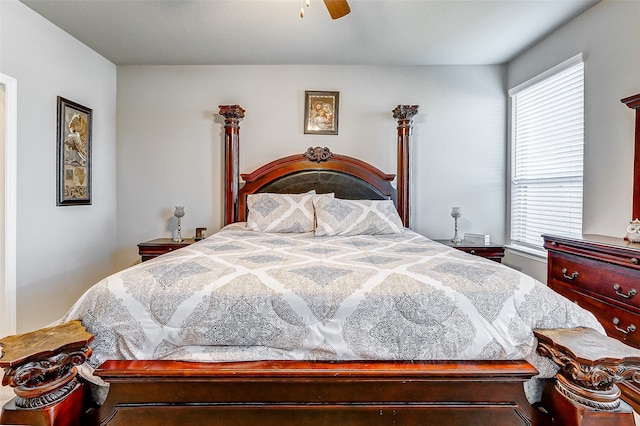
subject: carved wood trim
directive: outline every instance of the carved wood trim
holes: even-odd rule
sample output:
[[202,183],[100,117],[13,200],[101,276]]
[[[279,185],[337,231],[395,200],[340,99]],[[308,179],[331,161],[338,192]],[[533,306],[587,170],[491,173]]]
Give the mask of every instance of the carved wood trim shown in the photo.
[[310,161],[314,161],[318,163],[329,160],[329,159],[333,158],[333,155],[329,148],[325,147],[324,148],[318,147],[313,148],[309,147],[305,153],[303,154],[304,158],[308,159]]
[[[315,151],[319,149],[324,150],[329,148],[309,147],[305,153],[288,156],[273,161],[264,165],[250,173],[244,173],[240,175],[245,182],[245,185],[263,179],[268,175],[273,174],[283,175],[289,173],[293,170],[303,170],[310,169],[309,161],[319,163],[318,167],[314,166],[310,168],[332,169],[340,171],[346,171],[354,173],[359,177],[368,175],[373,179],[392,182],[396,175],[385,173],[370,164],[358,159],[349,156],[331,153],[331,157],[321,161],[308,158],[309,150]],[[361,169],[359,173],[355,170]]]
[[640,94],[637,94],[621,100],[621,102],[625,104],[630,108],[635,110],[636,114],[635,119],[634,168],[633,189],[633,207],[631,220],[633,220],[640,217]]
[[418,113],[419,105],[398,105],[392,112],[394,118],[398,121],[397,132],[397,180],[398,210],[402,221],[405,227],[410,227],[410,149],[412,129],[413,129],[412,122],[413,117]]
[[78,386],[76,366],[83,364],[92,352],[88,345],[93,339],[93,335],[87,332],[79,321],[72,321],[54,327],[50,327],[19,335],[9,336],[0,340],[0,345],[3,349],[3,354],[0,360],[0,367],[6,368],[2,384],[11,386],[17,396],[15,400],[16,406],[22,408],[42,408],[59,402]]
[[564,396],[582,405],[599,410],[608,411],[617,410],[620,406],[620,390],[616,384],[629,379],[636,381],[640,380],[640,350],[629,347],[614,339],[587,328],[573,328],[567,329],[533,330],[538,340],[538,353],[542,356],[549,358],[560,367],[556,382],[556,389]]

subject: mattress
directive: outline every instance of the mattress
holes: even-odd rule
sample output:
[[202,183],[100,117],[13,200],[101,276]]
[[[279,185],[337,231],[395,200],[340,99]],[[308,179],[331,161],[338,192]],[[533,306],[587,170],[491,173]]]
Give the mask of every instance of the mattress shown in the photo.
[[91,287],[61,320],[79,319],[95,337],[90,363],[94,368],[107,359],[187,360],[192,361],[313,360],[485,360],[526,359],[540,371],[542,377],[552,377],[556,370],[551,361],[536,354],[532,329],[585,326],[604,332],[593,315],[530,277],[504,265],[439,244],[409,230],[396,234],[317,237],[312,233],[267,233],[247,230],[243,222],[226,227],[202,241],[116,273]]

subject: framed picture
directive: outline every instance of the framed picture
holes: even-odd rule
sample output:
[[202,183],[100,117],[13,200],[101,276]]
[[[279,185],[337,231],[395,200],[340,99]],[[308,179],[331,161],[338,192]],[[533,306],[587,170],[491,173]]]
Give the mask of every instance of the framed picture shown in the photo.
[[91,147],[92,109],[88,108],[58,96],[57,101],[57,206],[78,205],[91,205]]
[[315,134],[338,135],[338,130],[339,92],[323,91],[305,91],[304,134]]

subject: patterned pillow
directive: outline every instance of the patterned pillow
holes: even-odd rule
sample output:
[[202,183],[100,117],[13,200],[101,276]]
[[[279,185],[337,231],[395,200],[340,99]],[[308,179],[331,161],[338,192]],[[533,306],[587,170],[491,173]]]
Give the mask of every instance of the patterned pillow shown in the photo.
[[348,200],[325,197],[314,199],[314,204],[316,215],[316,223],[315,236],[331,236],[338,235],[342,236],[387,234],[400,233],[404,232],[404,228],[393,202],[389,200]]
[[315,218],[313,204],[312,200],[315,195],[315,191],[303,194],[286,194],[264,193],[252,194],[247,196],[247,205],[248,209],[247,222],[247,229],[257,231],[275,233],[300,233],[313,231]]

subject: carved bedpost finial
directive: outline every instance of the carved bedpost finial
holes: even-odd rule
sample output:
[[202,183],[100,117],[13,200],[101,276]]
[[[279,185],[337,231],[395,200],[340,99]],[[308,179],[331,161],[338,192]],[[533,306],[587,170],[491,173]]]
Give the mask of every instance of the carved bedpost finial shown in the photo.
[[323,147],[309,147],[303,156],[310,161],[314,161],[318,163],[329,160],[329,159],[333,158],[333,154],[328,147],[321,148]]
[[393,109],[393,117],[397,120],[410,120],[418,113],[419,105],[399,105]]
[[241,121],[244,117],[245,110],[238,105],[219,105],[219,114],[225,117],[225,126],[238,126],[239,121]]
[[398,201],[397,206],[400,217],[405,227],[410,227],[409,191],[410,183],[410,157],[409,153],[410,145],[410,139],[412,131],[412,119],[418,112],[419,105],[399,105],[393,109],[393,116],[398,122],[397,130],[398,134],[397,159],[397,187]]

